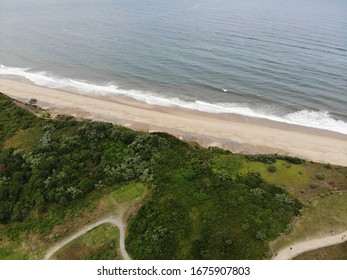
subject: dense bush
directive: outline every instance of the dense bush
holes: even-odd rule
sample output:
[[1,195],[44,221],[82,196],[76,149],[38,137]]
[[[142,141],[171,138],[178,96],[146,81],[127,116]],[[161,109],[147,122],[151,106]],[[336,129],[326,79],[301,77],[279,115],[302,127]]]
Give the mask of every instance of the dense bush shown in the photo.
[[276,163],[276,155],[249,155],[245,157],[250,161],[261,162],[268,164],[272,164]]
[[280,155],[274,154],[276,155],[252,155],[246,156],[247,159],[251,161],[262,162],[268,164],[272,164],[276,163],[276,160],[284,160],[290,163],[295,164],[301,164],[305,162],[305,160],[295,157],[286,156]]
[[295,157],[286,156],[278,155],[275,157],[278,159],[284,160],[290,163],[295,164],[301,164],[305,162],[305,160]]
[[[135,258],[144,259],[259,259],[266,258],[267,242],[282,232],[286,232],[291,215],[298,215],[301,206],[299,202],[288,195],[283,188],[266,184],[261,178],[259,173],[253,172],[237,176],[233,179],[229,177],[221,176],[219,172],[211,171],[215,166],[204,166],[201,173],[201,164],[198,159],[206,158],[206,153],[200,151],[195,153],[196,164],[191,162],[192,152],[181,148],[180,151],[174,150],[169,151],[163,161],[159,163],[160,172],[155,172],[154,180],[156,187],[148,204],[141,208],[138,214],[131,223],[129,229],[129,235],[126,241],[128,250]],[[187,178],[181,175],[184,170],[195,170],[196,167],[198,171],[194,177]],[[219,168],[225,166],[225,158],[221,161],[214,161]],[[243,168],[238,164],[227,164],[232,168]],[[231,156],[230,161],[235,157]]]
[[[59,116],[54,120],[39,119],[13,105],[8,98],[1,96],[0,101],[0,107],[4,110],[0,111],[0,136],[8,138],[23,127],[21,121],[37,127],[42,132],[42,136],[29,153],[19,149],[6,149],[0,152],[0,162],[4,168],[0,170],[0,222],[19,221],[25,219],[32,209],[36,208],[43,212],[51,203],[67,206],[77,199],[83,198],[89,192],[100,187],[113,185],[118,182],[136,180],[148,182],[152,179],[153,168],[156,164],[161,151],[169,148],[170,142],[160,135],[144,133],[136,133],[128,129],[105,123],[85,121],[77,122],[73,117]],[[5,129],[4,123],[11,130]]]

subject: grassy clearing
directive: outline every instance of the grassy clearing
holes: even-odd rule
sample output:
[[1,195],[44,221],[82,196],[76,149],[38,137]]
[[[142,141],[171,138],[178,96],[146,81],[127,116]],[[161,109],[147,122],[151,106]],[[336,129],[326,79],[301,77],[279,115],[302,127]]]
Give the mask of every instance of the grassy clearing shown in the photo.
[[110,224],[103,224],[91,230],[85,234],[77,238],[66,245],[53,255],[52,259],[67,260],[99,259],[104,260],[111,260],[120,259],[118,251],[119,245],[119,229]]
[[306,252],[294,258],[294,260],[347,260],[347,242],[346,242],[339,244],[323,248],[322,248],[308,252]]
[[337,233],[347,230],[347,193],[340,194],[333,194],[313,201],[294,225],[292,231],[288,234],[277,239],[272,245],[273,250],[276,251],[288,245],[309,239],[314,239],[330,235],[332,230]]
[[249,162],[247,166],[247,171],[253,171],[260,172],[265,180],[273,184],[277,184],[279,185],[285,182],[288,186],[292,186],[295,190],[295,186],[299,186],[308,185],[310,181],[310,178],[308,174],[304,174],[304,165],[294,165],[282,160],[277,160],[277,163],[271,164],[277,168],[276,172],[272,173],[268,171],[269,164],[258,162]]
[[132,204],[133,202],[137,200],[143,196],[146,190],[146,189],[143,184],[139,183],[133,183],[120,188],[112,192],[111,195],[117,202],[126,205]]
[[33,151],[33,147],[37,146],[43,134],[42,129],[39,127],[32,127],[34,128],[22,129],[18,130],[13,136],[5,140],[4,145],[3,143],[4,148],[15,148],[15,149],[19,148],[24,150],[27,152],[31,152]]
[[213,173],[225,178],[235,178],[237,174],[238,175],[240,170],[243,166],[245,162],[244,157],[240,155],[235,155],[231,157],[230,155],[219,155],[214,157],[213,157],[211,161],[212,171]]
[[[307,202],[313,198],[321,194],[325,194],[338,189],[343,190],[347,189],[347,182],[346,178],[347,174],[347,168],[343,167],[328,166],[331,168],[327,168],[323,164],[307,162],[299,165],[293,164],[283,160],[277,160],[277,162],[271,165],[276,167],[276,171],[272,173],[268,171],[269,164],[247,161],[242,170],[243,174],[252,171],[259,172],[264,180],[272,184],[284,186],[291,195],[303,202]],[[325,179],[321,180],[317,179],[316,176],[319,172],[325,175]],[[313,189],[310,185],[315,184],[317,187]]]

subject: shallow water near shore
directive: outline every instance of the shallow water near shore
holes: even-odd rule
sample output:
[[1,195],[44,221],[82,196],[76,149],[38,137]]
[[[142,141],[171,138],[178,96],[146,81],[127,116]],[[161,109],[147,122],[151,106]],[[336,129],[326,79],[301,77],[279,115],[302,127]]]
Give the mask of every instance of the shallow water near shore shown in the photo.
[[39,85],[55,88],[68,88],[84,93],[96,93],[102,95],[126,95],[151,104],[170,106],[176,106],[208,112],[233,113],[320,128],[347,134],[347,2],[340,0],[297,0],[293,1],[273,0],[254,1],[250,0],[192,0],[162,1],[118,0],[114,1],[100,0],[77,1],[57,0],[40,1],[26,0],[13,0],[0,4],[0,75],[13,75],[23,77]]

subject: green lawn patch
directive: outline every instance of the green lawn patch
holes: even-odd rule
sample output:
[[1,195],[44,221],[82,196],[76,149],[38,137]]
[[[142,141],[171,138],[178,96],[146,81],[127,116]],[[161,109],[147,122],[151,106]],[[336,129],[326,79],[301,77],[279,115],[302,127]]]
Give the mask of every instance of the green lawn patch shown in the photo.
[[[347,167],[333,167],[330,165],[325,165],[318,163],[307,162],[300,164],[293,164],[284,160],[277,159],[276,162],[269,164],[261,162],[247,161],[243,166],[241,173],[245,174],[248,172],[259,172],[264,180],[269,183],[283,186],[293,196],[303,202],[308,202],[313,198],[323,194],[338,190],[347,190]],[[269,169],[270,169],[275,172],[270,172]],[[317,179],[317,174],[321,174],[319,176]]]
[[235,178],[237,174],[238,175],[241,168],[243,167],[245,160],[243,156],[237,155],[232,156],[228,155],[219,155],[212,158],[211,163],[212,172],[224,178]]
[[[285,186],[289,193],[296,197],[300,198],[300,189],[309,189],[310,177],[305,170],[305,167],[302,165],[297,165],[291,164],[283,160],[277,160],[276,163],[270,165],[260,162],[247,162],[243,170],[245,172],[251,172],[249,171],[259,172],[264,180],[272,184]],[[269,172],[268,167],[273,165],[276,169],[275,172]]]
[[146,190],[146,189],[143,184],[139,183],[133,183],[128,185],[127,185],[120,188],[112,192],[111,194],[116,200],[119,203],[125,204],[129,204],[135,200],[140,199],[138,198],[142,197]]

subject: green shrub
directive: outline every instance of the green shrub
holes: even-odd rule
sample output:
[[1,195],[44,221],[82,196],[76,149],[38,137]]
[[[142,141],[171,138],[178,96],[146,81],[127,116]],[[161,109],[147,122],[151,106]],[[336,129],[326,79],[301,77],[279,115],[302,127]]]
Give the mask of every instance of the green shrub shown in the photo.
[[316,183],[311,183],[310,185],[311,189],[315,189],[319,187],[320,186]]
[[326,177],[324,173],[320,172],[318,172],[315,176],[316,179],[320,180],[324,180]]
[[271,165],[269,166],[268,166],[267,170],[271,173],[273,173],[277,171],[277,170],[276,166],[272,165]]
[[232,154],[232,152],[227,150],[224,150],[218,147],[214,146],[212,147],[207,148],[212,152],[212,153],[217,154],[225,155]]
[[275,158],[279,159],[284,160],[290,163],[298,165],[299,164],[301,164],[305,162],[305,160],[295,157],[285,156],[279,156],[279,155]]
[[330,163],[326,164],[323,166],[327,169],[332,169],[332,167]]
[[262,162],[268,164],[272,164],[276,163],[276,156],[274,155],[249,155],[245,157],[251,161],[258,162]]
[[33,105],[37,103],[37,99],[33,98],[29,100],[28,103],[28,104]]
[[50,118],[51,116],[51,114],[49,112],[45,111],[43,111],[42,113],[41,111],[41,115],[40,113],[41,117],[46,118]]

